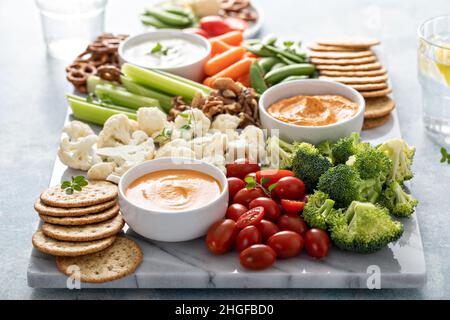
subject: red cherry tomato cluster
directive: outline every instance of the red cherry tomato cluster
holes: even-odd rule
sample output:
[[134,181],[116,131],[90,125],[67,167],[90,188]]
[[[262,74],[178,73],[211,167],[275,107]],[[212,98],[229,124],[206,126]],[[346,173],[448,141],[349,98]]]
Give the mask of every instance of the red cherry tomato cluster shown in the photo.
[[225,220],[218,221],[209,229],[206,239],[206,243],[209,251],[215,254],[223,254],[235,248],[240,254],[240,262],[243,267],[254,270],[261,270],[269,267],[278,259],[284,259],[298,256],[304,247],[308,255],[317,258],[322,258],[326,256],[331,245],[329,237],[325,231],[318,229],[309,229],[301,216],[306,200],[304,183],[288,170],[261,170],[257,164],[252,164],[245,160],[238,160],[227,166],[228,183],[230,196],[230,205],[227,210]]

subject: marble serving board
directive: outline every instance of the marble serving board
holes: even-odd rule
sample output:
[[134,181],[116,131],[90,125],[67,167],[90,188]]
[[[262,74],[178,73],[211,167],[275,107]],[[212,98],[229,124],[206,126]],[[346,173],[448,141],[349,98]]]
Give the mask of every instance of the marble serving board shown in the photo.
[[[304,253],[297,257],[286,260],[279,260],[269,269],[257,272],[245,270],[240,266],[238,253],[234,252],[219,256],[214,256],[207,251],[203,238],[191,241],[178,243],[168,243],[153,241],[142,237],[125,226],[124,233],[138,242],[143,251],[144,259],[141,265],[133,274],[118,280],[101,284],[81,284],[81,288],[372,288],[379,283],[381,288],[411,288],[423,286],[426,280],[425,263],[422,242],[416,215],[415,213],[411,219],[404,219],[405,231],[401,239],[376,253],[366,255],[346,252],[333,247],[326,258],[321,260],[312,259]],[[27,277],[29,286],[37,288],[67,288],[67,277],[57,270],[54,257],[40,252],[33,248],[30,260]],[[390,138],[401,137],[396,110],[388,123],[382,127],[362,132],[362,139],[376,144]],[[68,168],[56,159],[51,179],[50,185],[58,184],[62,180],[79,173]],[[35,213],[30,207],[30,215]]]

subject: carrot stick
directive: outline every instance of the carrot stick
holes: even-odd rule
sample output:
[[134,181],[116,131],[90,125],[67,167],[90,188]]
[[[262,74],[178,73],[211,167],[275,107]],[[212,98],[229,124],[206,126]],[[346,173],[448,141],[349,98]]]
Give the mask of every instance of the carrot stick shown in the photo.
[[237,81],[241,83],[242,84],[247,87],[251,87],[250,80],[250,74],[248,73],[243,75],[238,78],[237,77]]
[[234,47],[222,53],[215,56],[208,61],[207,61],[205,65],[204,70],[207,75],[212,76],[231,65],[236,62],[240,60],[243,56],[246,50],[241,47]]
[[252,58],[256,58],[259,57],[255,54],[251,52],[247,51],[244,55],[246,57]]
[[231,46],[224,42],[218,39],[212,39],[210,40],[211,46],[211,51],[212,55],[214,55],[219,54],[228,50],[232,48]]
[[207,86],[211,87],[212,81],[212,77],[208,77],[204,79],[203,84]]
[[235,80],[241,76],[249,72],[249,70],[250,66],[254,59],[250,58],[245,58],[231,65],[218,73],[211,77],[211,82],[216,79],[219,78],[231,78]]
[[212,38],[212,39],[216,40],[220,40],[230,45],[236,46],[241,45],[241,44],[243,40],[243,33],[239,31],[232,31],[225,34]]

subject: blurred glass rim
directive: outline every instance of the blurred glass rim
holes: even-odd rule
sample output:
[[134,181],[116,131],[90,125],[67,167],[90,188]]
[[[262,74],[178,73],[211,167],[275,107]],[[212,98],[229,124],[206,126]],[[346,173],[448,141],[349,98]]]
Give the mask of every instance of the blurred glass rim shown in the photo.
[[[450,48],[441,44],[439,44],[427,38],[424,34],[424,29],[427,24],[437,21],[442,20],[449,20],[448,23],[450,27],[450,14],[446,14],[444,15],[440,15],[432,17],[422,22],[418,28],[418,35],[419,39],[421,39],[431,45],[437,47],[447,50]],[[450,32],[450,28],[449,26],[449,30]]]
[[[93,10],[104,10],[108,2],[108,0],[51,0],[34,0],[35,4],[40,12],[46,12],[61,15],[67,15],[82,14],[90,12]],[[81,5],[87,3],[92,6],[87,6]]]

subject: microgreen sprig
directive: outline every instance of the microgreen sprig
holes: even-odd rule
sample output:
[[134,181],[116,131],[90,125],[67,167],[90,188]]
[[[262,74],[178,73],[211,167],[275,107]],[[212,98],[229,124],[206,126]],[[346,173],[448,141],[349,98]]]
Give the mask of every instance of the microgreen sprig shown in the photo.
[[441,163],[448,162],[446,163],[450,164],[450,153],[448,153],[446,149],[444,147],[440,147],[442,148],[440,149],[442,157],[440,161]]
[[244,181],[247,183],[246,186],[247,189],[252,189],[257,187],[262,189],[264,193],[270,197],[271,197],[271,193],[272,191],[277,185],[276,183],[270,184],[266,189],[265,185],[266,185],[270,182],[270,178],[266,177],[262,177],[259,183],[255,178],[250,176],[245,178]]
[[71,195],[76,191],[81,191],[83,187],[84,187],[88,185],[88,181],[86,180],[84,176],[72,176],[70,181],[66,180],[62,182],[61,187],[61,189],[63,189],[67,195]]

